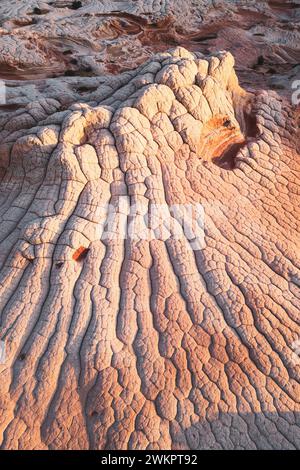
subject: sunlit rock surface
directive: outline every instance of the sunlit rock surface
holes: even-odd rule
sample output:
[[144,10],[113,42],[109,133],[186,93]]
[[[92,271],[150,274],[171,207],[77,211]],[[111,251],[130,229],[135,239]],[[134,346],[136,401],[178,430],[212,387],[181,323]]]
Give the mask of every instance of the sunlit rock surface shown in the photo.
[[[220,35],[227,27],[224,18],[226,3],[187,2],[186,11],[178,7],[178,2],[103,2],[87,1],[75,10],[68,8],[73,2],[11,2],[1,3],[3,75],[11,59],[11,75],[24,80],[8,82],[0,119],[0,337],[5,349],[0,366],[0,444],[3,449],[289,449],[300,448],[299,411],[300,332],[299,187],[299,113],[285,92],[269,91],[266,76],[259,68],[246,75],[241,89],[234,68],[234,58],[228,51],[202,55],[199,38],[217,29],[216,49],[238,47],[232,39],[228,47]],[[230,30],[240,28],[248,38],[258,15],[267,14],[283,32],[284,18],[297,17],[298,8],[271,1],[263,11],[262,2],[230,2],[232,13],[226,12]],[[97,65],[105,72],[114,56],[106,49],[108,40],[117,47],[124,41],[124,52],[117,48],[116,67],[128,69],[150,56],[142,65],[123,74],[39,79],[62,71],[68,56]],[[191,51],[180,47],[153,55],[153,49],[165,50],[170,39],[162,40],[161,27],[191,44],[187,31],[199,36]],[[289,50],[282,39],[278,49],[264,31],[258,51],[261,56],[264,47],[279,56],[286,46],[290,62],[296,53],[296,26]],[[126,230],[134,220],[139,228],[144,215],[159,207],[165,211],[152,232]],[[182,210],[192,207],[201,213],[200,225],[180,232]],[[145,29],[158,32],[157,41],[141,42]],[[107,39],[102,34],[112,35],[113,24],[122,31]],[[128,206],[138,208],[133,216],[128,210]],[[250,39],[249,47],[254,48],[257,39]],[[113,207],[115,216],[112,224],[109,216]],[[23,81],[36,75],[39,80]]]

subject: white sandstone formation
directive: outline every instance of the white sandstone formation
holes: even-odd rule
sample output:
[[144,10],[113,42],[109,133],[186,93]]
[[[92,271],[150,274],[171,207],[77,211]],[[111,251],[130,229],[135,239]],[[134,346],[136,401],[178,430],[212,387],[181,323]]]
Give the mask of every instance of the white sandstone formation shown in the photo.
[[[245,91],[238,83],[232,54],[224,51],[208,56],[179,47],[154,55],[137,68],[115,76],[52,78],[7,84],[7,103],[0,108],[0,337],[4,350],[0,367],[0,448],[5,449],[290,449],[300,448],[300,334],[299,147],[299,111],[275,91]],[[14,38],[0,36],[0,44],[6,39],[9,57]],[[192,208],[192,217],[183,228],[182,216]],[[37,67],[44,65],[35,51],[33,56]],[[15,1],[6,2],[8,19]],[[18,2],[21,13],[29,2]]]

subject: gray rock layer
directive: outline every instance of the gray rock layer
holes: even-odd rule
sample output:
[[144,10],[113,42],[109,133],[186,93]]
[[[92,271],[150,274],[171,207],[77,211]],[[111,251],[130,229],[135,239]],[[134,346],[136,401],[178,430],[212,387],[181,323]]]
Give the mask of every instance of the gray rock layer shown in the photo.
[[[248,93],[240,89],[233,67],[233,57],[226,52],[210,58],[180,48],[156,56],[137,69],[113,79],[99,79],[93,91],[82,93],[81,101],[73,102],[62,90],[51,96],[51,85],[42,90],[45,96],[1,117],[0,150],[0,310],[1,340],[5,343],[6,357],[0,367],[0,440],[2,449],[293,449],[300,447],[299,338],[300,279],[299,240],[299,136],[295,110],[274,92]],[[124,199],[141,209],[159,206],[167,209],[154,237],[121,237],[120,224],[131,221],[121,203]],[[171,208],[202,205],[204,213],[204,239],[199,247],[187,232],[176,238],[166,224],[169,219],[178,228],[180,216]],[[108,203],[118,215],[103,237],[100,233],[108,219]]]

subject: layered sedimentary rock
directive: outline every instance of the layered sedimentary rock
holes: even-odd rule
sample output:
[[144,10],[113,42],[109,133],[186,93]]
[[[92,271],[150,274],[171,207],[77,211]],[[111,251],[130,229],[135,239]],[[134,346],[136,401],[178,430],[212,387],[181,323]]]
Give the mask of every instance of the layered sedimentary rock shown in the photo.
[[117,1],[104,0],[0,0],[0,78],[20,79],[53,77],[61,75],[97,75],[104,72],[115,73],[133,68],[147,60],[153,53],[164,51],[176,45],[207,54],[222,50],[228,50],[235,56],[237,72],[242,84],[252,88],[273,88],[284,94],[290,91],[290,81],[298,78],[300,71],[300,42],[299,23],[300,1],[264,0],[124,0]]
[[[292,449],[300,447],[299,338],[300,277],[299,262],[299,132],[297,110],[275,92],[246,93],[238,84],[232,54],[223,52],[209,57],[180,48],[156,55],[136,69],[113,78],[93,78],[93,89],[71,79],[56,89],[52,81],[40,82],[37,90],[30,84],[21,96],[19,89],[8,91],[22,97],[22,107],[1,114],[0,253],[0,323],[6,358],[0,366],[0,437],[2,449]],[[187,208],[198,209],[197,228],[182,227],[182,211]],[[157,214],[157,208],[164,209],[153,230],[144,232],[144,215]]]

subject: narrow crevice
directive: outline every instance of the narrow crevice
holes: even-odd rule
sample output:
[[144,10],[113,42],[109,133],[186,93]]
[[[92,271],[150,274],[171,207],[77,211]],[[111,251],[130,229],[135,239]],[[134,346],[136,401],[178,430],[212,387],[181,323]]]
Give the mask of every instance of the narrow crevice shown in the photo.
[[226,149],[220,157],[216,157],[212,159],[212,162],[221,168],[228,170],[232,170],[235,169],[236,165],[236,157],[241,148],[246,144],[246,142],[242,142],[240,143],[235,143],[231,145],[230,146],[230,147]]
[[247,114],[248,113],[244,113],[245,125],[246,126],[245,131],[246,138],[256,138],[258,137],[260,133],[257,123],[257,119],[255,115],[256,114],[251,113]]

